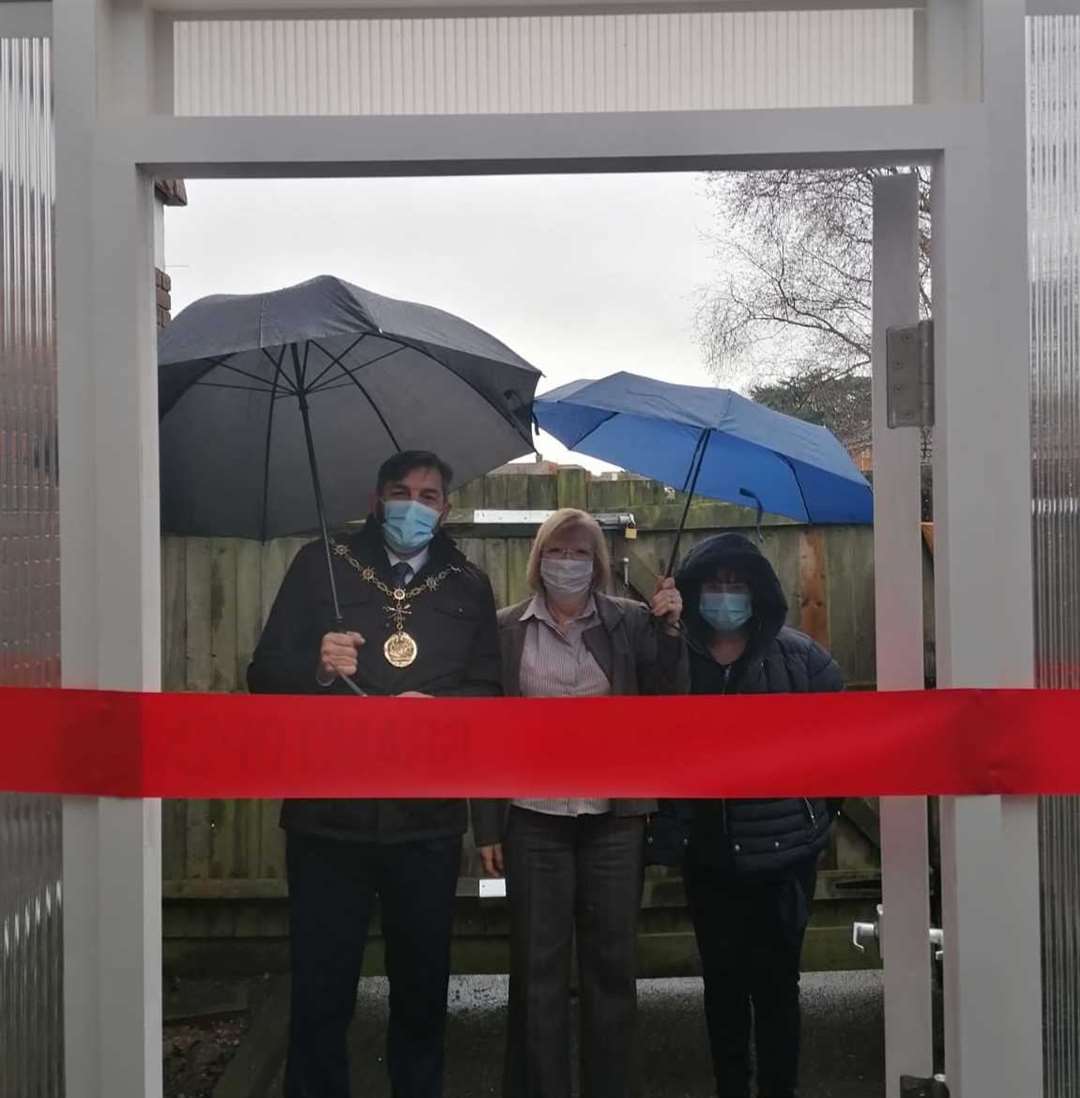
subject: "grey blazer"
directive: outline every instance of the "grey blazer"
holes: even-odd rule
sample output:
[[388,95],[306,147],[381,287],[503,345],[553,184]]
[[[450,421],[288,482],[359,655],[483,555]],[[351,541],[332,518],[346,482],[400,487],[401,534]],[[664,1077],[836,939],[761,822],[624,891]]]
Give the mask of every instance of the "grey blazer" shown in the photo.
[[[647,606],[632,600],[610,596],[597,592],[595,598],[599,623],[583,633],[583,641],[609,680],[613,695],[664,694],[686,694],[689,688],[688,654],[682,636],[669,636],[658,627]],[[528,622],[521,619],[532,597],[498,612],[498,621],[504,696],[521,696],[520,671]],[[471,804],[473,835],[476,845],[488,845],[501,841],[509,802],[502,800],[473,800]],[[618,817],[651,814],[656,808],[655,800],[613,800],[612,809]]]

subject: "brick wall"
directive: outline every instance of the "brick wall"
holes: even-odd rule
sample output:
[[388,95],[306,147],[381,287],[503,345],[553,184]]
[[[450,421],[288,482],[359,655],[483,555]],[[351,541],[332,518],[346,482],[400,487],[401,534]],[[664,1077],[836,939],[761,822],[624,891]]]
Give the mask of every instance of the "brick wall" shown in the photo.
[[161,270],[155,270],[156,309],[157,327],[163,327],[168,324],[171,318],[171,278]]

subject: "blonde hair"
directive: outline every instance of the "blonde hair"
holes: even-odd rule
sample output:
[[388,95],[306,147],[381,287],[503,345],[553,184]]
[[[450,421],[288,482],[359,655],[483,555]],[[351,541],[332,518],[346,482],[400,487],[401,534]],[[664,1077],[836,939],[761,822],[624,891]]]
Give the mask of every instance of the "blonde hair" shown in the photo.
[[526,577],[530,589],[537,593],[543,592],[543,586],[540,573],[540,566],[544,550],[553,537],[568,528],[578,528],[586,533],[591,543],[594,565],[592,589],[605,591],[610,588],[612,577],[611,562],[606,540],[600,526],[594,518],[586,512],[575,508],[562,508],[550,516],[540,527],[535,537],[527,564]]

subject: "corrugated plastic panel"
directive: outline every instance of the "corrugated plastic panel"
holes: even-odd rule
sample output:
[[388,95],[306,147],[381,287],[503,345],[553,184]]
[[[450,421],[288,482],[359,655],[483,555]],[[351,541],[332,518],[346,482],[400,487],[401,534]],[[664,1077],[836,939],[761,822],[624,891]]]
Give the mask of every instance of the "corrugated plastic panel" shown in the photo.
[[[1027,19],[1033,462],[1037,682],[1044,687],[1080,687],[1080,16],[1046,16]],[[1072,1098],[1080,1092],[1080,799],[1046,798],[1041,807],[1042,906],[1044,962],[1044,1023],[1046,1098]]]
[[[59,685],[59,570],[56,444],[56,379],[53,290],[53,131],[49,43],[39,39],[0,39],[0,685]],[[55,798],[0,795],[0,1095],[25,1098],[58,1098],[63,1092],[61,893],[59,803]]]
[[843,106],[906,104],[913,98],[913,12],[887,9],[816,12],[682,13],[534,17],[217,21],[178,22],[175,26],[175,111],[181,115],[389,115],[553,113]]

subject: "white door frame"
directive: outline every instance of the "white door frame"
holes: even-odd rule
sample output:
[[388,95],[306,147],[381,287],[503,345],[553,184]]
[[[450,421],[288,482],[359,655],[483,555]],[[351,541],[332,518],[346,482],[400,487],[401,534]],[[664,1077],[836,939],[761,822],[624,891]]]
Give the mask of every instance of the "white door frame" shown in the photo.
[[[890,429],[887,425],[886,329],[912,325],[919,320],[919,246],[918,179],[912,174],[876,178],[873,200],[872,402],[873,406],[876,679],[878,691],[924,689],[923,544],[921,530],[921,430],[915,427]],[[885,994],[884,998],[886,1098],[899,1098],[900,1075],[928,1078],[933,1070],[929,851],[927,797],[883,797],[880,801],[882,872],[882,914],[879,935],[884,964]]]
[[[1032,671],[1024,116],[1023,0],[931,0],[924,17],[929,42],[964,49],[927,50],[926,105],[897,108],[502,117],[179,119],[163,115],[159,20],[138,0],[55,0],[52,13],[57,127],[57,274],[60,403],[63,660],[66,685],[160,689],[156,386],[152,290],[151,177],[241,177],[657,170],[930,162],[935,169],[934,286],[938,375],[935,487],[938,680],[941,686],[1029,685]],[[158,804],[73,799],[65,809],[65,958],[68,1098],[160,1096],[160,817]],[[1042,1088],[1036,809],[1033,800],[991,797],[951,799],[943,807],[948,1077],[957,1098],[1039,1098]]]

